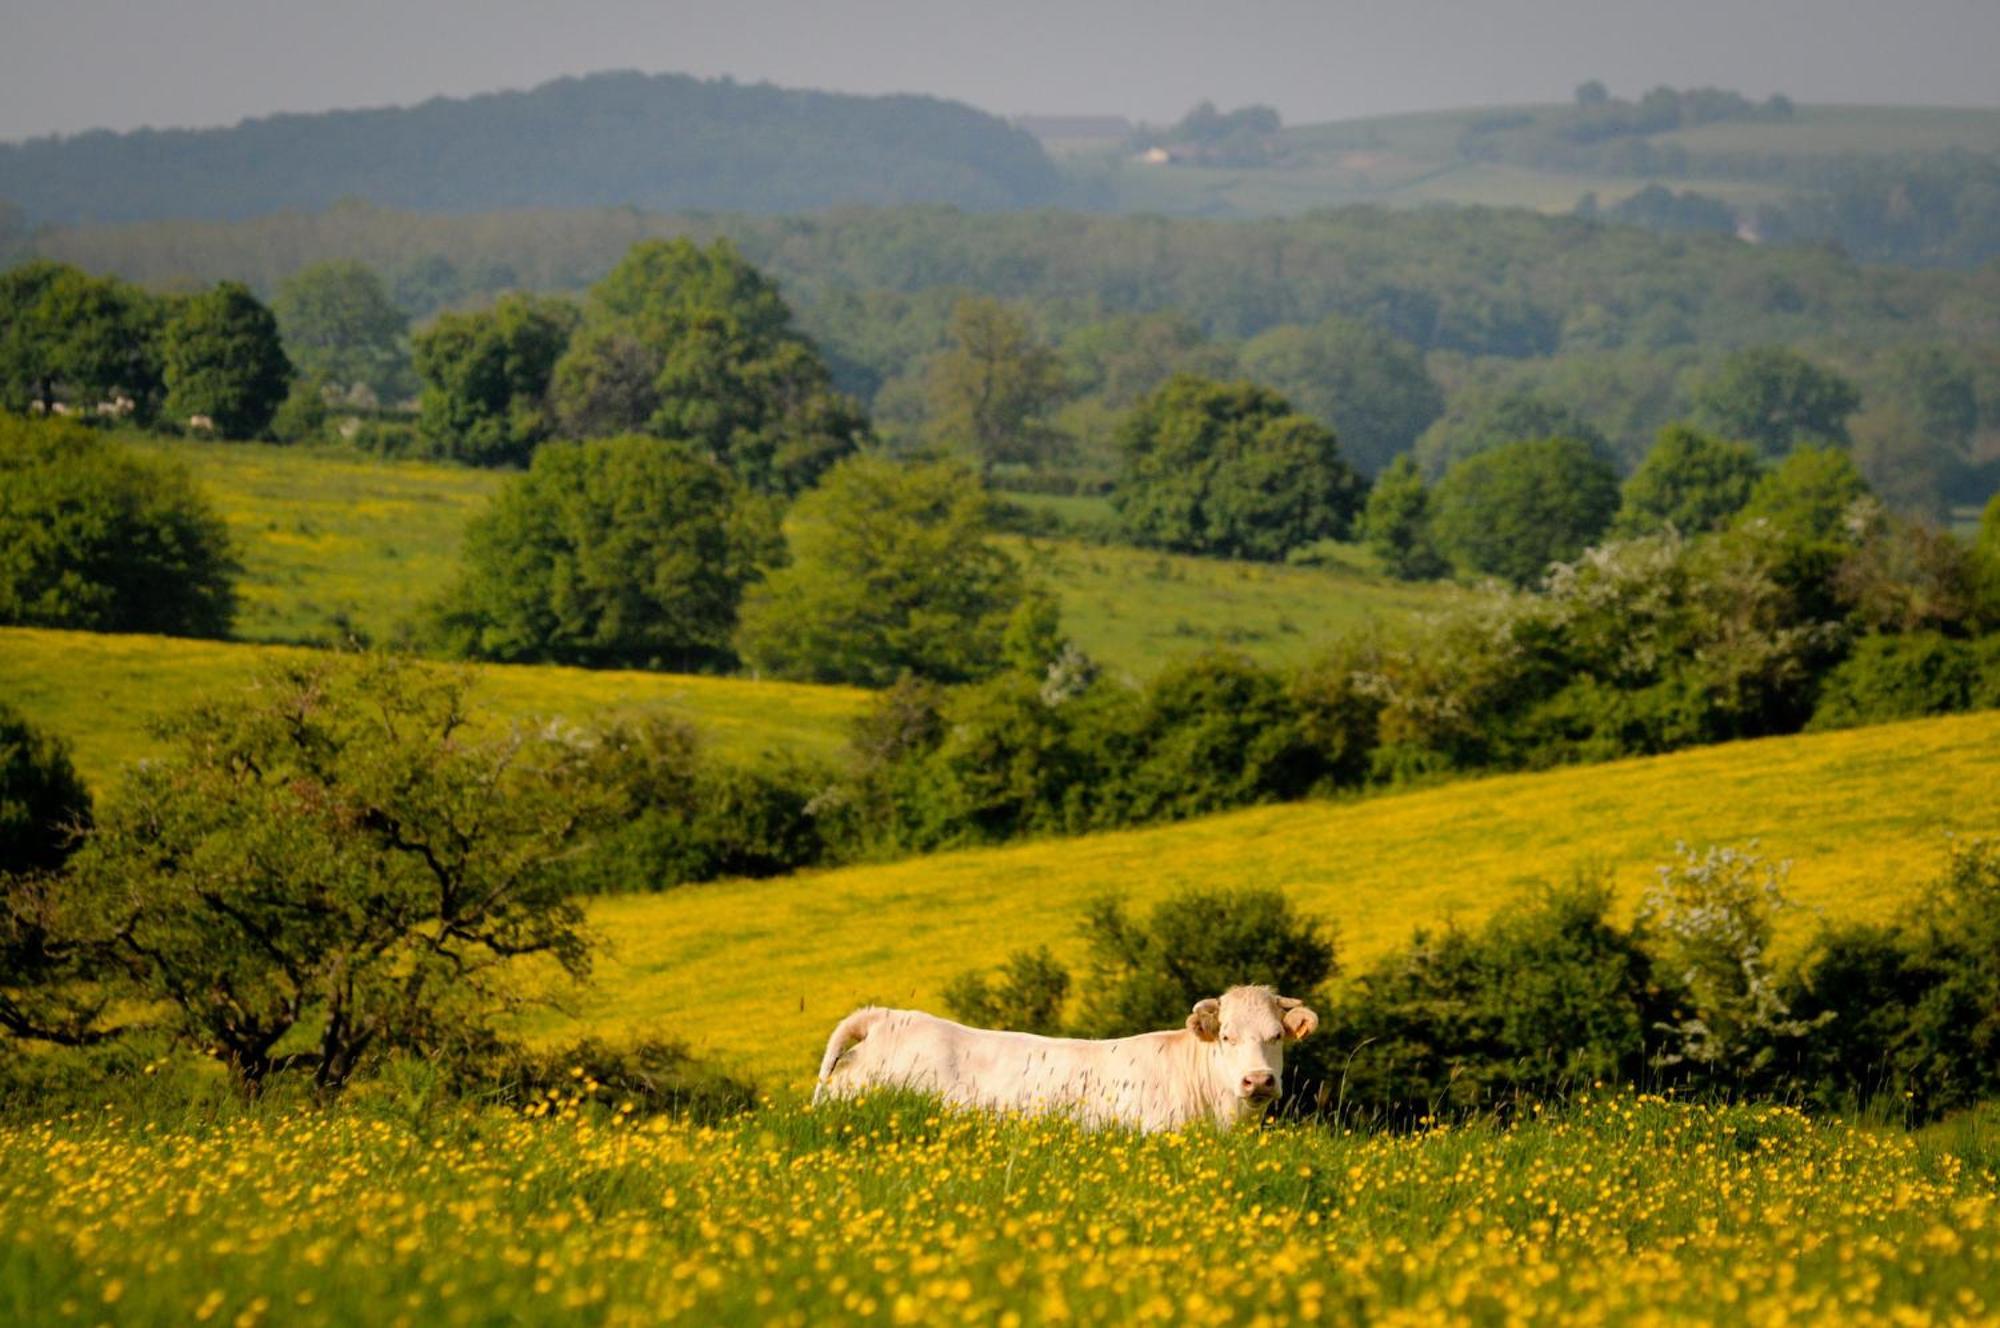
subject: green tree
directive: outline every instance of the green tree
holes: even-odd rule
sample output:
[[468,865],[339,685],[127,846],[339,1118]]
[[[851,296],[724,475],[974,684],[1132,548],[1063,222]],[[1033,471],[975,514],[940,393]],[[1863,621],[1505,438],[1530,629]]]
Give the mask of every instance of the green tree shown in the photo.
[[1745,445],[1723,441],[1682,425],[1671,425],[1661,430],[1646,458],[1625,483],[1614,531],[1622,535],[1648,534],[1669,525],[1684,533],[1695,534],[1724,526],[1745,506],[1763,471],[1753,451]]
[[1619,507],[1617,474],[1596,448],[1573,437],[1514,442],[1474,456],[1453,466],[1433,493],[1433,526],[1440,548],[1468,571],[1496,576],[1522,587],[1533,583],[1546,573],[1552,563],[1574,559],[1606,531]]
[[435,454],[482,466],[525,465],[537,447],[554,432],[554,417],[548,401],[552,373],[570,341],[578,317],[573,306],[565,301],[509,294],[485,311],[443,315],[414,339],[414,368],[425,384],[417,423],[420,435]]
[[1808,543],[1849,542],[1849,523],[1857,503],[1870,496],[1869,487],[1846,452],[1834,447],[1801,446],[1760,479],[1738,517],[1740,522],[1766,520],[1794,539]]
[[345,391],[364,385],[379,401],[399,398],[409,391],[408,317],[394,304],[375,270],[356,261],[327,261],[300,269],[279,287],[272,305],[289,356],[302,374]]
[[1529,390],[1482,387],[1454,393],[1445,411],[1418,439],[1413,453],[1427,476],[1436,480],[1458,462],[1511,443],[1551,437],[1575,438],[1600,450],[1609,450],[1604,435],[1575,409],[1561,400]]
[[975,474],[950,464],[904,466],[865,455],[842,462],[795,506],[787,523],[793,562],[747,593],[737,647],[751,667],[778,677],[884,686],[906,671],[936,681],[955,682],[987,676],[1004,667],[1007,630],[1028,592],[1017,564],[988,539],[987,502]]
[[293,372],[272,313],[243,284],[224,281],[210,291],[183,301],[170,316],[162,334],[163,380],[167,390],[164,412],[178,423],[206,416],[216,431],[226,438],[251,438],[263,434],[288,393]]
[[90,822],[92,807],[89,793],[72,765],[66,744],[29,723],[14,707],[0,700],[0,877],[33,871],[52,871],[63,863]]
[[1297,407],[1332,428],[1349,456],[1362,470],[1378,475],[1399,454],[1407,451],[1444,409],[1444,397],[1428,374],[1421,355],[1412,344],[1363,322],[1336,316],[1309,327],[1289,325],[1266,331],[1243,346],[1239,360],[1243,374],[1280,392]]
[[729,640],[743,588],[777,552],[776,522],[767,502],[746,494],[730,475],[687,444],[629,436],[581,443],[548,443],[536,451],[528,472],[511,480],[466,528],[460,577],[432,612],[440,643],[454,654],[483,659],[690,670],[730,664]]
[[136,769],[76,861],[70,882],[99,934],[129,961],[140,1000],[166,1009],[179,1036],[212,1052],[252,1089],[285,1067],[309,1070],[321,1091],[337,1091],[372,1055],[398,1048],[428,1053],[491,1039],[495,1016],[523,1003],[522,960],[541,955],[577,977],[589,966],[581,912],[564,894],[566,858],[602,823],[607,804],[591,778],[588,750],[544,730],[475,737],[467,704],[469,676],[386,659],[319,658],[268,666],[247,690],[206,700],[162,727],[166,753]]
[[1112,501],[1132,539],[1139,544],[1202,554],[1276,560],[1300,544],[1346,536],[1365,496],[1366,482],[1344,461],[1334,435],[1316,421],[1296,412],[1277,394],[1247,382],[1224,384],[1179,374],[1136,406],[1119,430],[1123,467]]
[[77,425],[60,421],[36,423],[0,416],[0,624],[197,636],[225,636],[233,616],[235,565],[226,528],[177,462],[138,455]]
[[1802,443],[1848,443],[1847,420],[1860,406],[1860,395],[1850,382],[1833,372],[1819,367],[1795,352],[1779,347],[1763,347],[1734,352],[1711,375],[1695,383],[1693,396],[1699,421],[1724,437],[1742,439],[1756,445],[1766,457],[1780,457]]
[[0,273],[0,407],[22,413],[34,408],[53,414],[60,405],[84,414],[105,403],[147,420],[159,403],[162,376],[160,330],[163,302],[117,279],[95,277],[64,264],[36,260]]
[[1361,535],[1391,576],[1404,580],[1431,580],[1448,573],[1450,565],[1438,550],[1431,530],[1431,496],[1413,459],[1406,454],[1397,457],[1373,483],[1361,521]]
[[776,284],[748,263],[726,239],[704,248],[683,238],[640,242],[590,293],[584,328],[555,369],[551,392],[557,414],[571,437],[632,430],[697,444],[759,492],[793,495],[809,487],[829,465],[855,450],[868,434],[866,420],[856,405],[832,389],[830,374],[815,348],[797,331]]
[[942,444],[968,452],[989,475],[995,465],[1043,466],[1051,461],[1061,441],[1050,420],[1068,390],[1057,355],[1039,340],[1028,320],[996,299],[972,295],[957,301],[952,310],[948,347],[931,360],[928,372],[931,435]]

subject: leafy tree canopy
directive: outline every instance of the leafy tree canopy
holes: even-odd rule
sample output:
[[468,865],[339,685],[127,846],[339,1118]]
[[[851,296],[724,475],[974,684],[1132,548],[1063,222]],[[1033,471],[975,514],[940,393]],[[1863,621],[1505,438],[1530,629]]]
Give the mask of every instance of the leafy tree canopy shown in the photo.
[[1690,535],[1726,525],[1746,504],[1763,471],[1753,451],[1745,445],[1723,441],[1678,424],[1663,429],[1643,462],[1625,483],[1615,531],[1625,535],[1647,534],[1669,525]]
[[1743,521],[1766,520],[1800,542],[1844,541],[1849,535],[1849,522],[1857,502],[1869,497],[1870,488],[1846,452],[1834,447],[1803,446],[1793,451],[1757,483],[1740,515]]
[[0,415],[0,624],[197,636],[225,636],[234,613],[234,563],[226,528],[178,463],[140,456],[77,425],[59,421],[36,423]]
[[1203,554],[1273,560],[1312,540],[1344,537],[1362,503],[1367,484],[1345,461],[1333,434],[1317,421],[1298,413],[1274,392],[1247,382],[1224,384],[1179,374],[1136,406],[1119,430],[1123,467],[1112,501],[1131,536],[1141,544]]
[[466,528],[460,578],[435,609],[435,628],[446,649],[472,658],[690,670],[731,663],[729,640],[743,588],[777,552],[775,520],[768,504],[745,493],[729,474],[688,445],[628,435],[582,443],[549,443],[536,452],[529,471],[509,482]]
[[181,302],[168,319],[162,334],[161,355],[167,396],[163,409],[170,418],[182,422],[205,416],[216,432],[230,439],[262,436],[288,393],[293,372],[271,311],[240,283],[223,281],[212,290]]
[[0,877],[33,871],[51,871],[66,861],[79,835],[89,826],[93,806],[88,792],[71,763],[66,744],[29,723],[14,707],[0,700]]
[[999,464],[1041,465],[1051,459],[1059,441],[1049,419],[1068,391],[1057,354],[1039,340],[1027,319],[997,300],[974,296],[962,298],[953,307],[947,348],[930,362],[928,380],[932,435],[945,446],[966,451],[988,470]]
[[1760,347],[1737,352],[1727,357],[1715,372],[1697,383],[1693,393],[1699,421],[1724,436],[1754,443],[1766,457],[1782,456],[1800,443],[1848,443],[1847,420],[1860,406],[1860,395],[1853,385],[1836,373],[1823,369],[1795,352],[1780,347]]
[[886,685],[905,672],[952,683],[987,676],[1004,667],[1007,628],[1028,597],[1019,566],[988,539],[987,500],[974,474],[954,464],[903,465],[863,455],[840,463],[795,506],[787,522],[792,562],[747,593],[736,644],[747,662],[764,673],[803,680]]
[[565,431],[573,436],[634,430],[700,445],[754,489],[795,495],[866,438],[867,422],[856,405],[833,390],[829,370],[811,345],[797,330],[777,287],[724,239],[704,248],[686,239],[642,241],[591,291],[584,328],[555,369],[552,397]]
[[1533,439],[1560,437],[1574,438],[1601,450],[1608,446],[1601,432],[1570,405],[1530,390],[1477,388],[1456,395],[1446,410],[1418,439],[1414,455],[1429,477],[1437,478],[1458,462],[1505,445]]
[[414,366],[425,385],[420,402],[418,431],[434,453],[478,465],[526,465],[535,448],[553,433],[553,416],[547,400],[551,377],[577,322],[576,309],[566,301],[509,294],[485,311],[444,314],[414,340]]
[[1431,528],[1431,496],[1413,459],[1407,455],[1398,456],[1373,484],[1361,521],[1361,534],[1391,575],[1402,580],[1427,580],[1442,577],[1451,567],[1437,548]]
[[1239,362],[1244,375],[1279,391],[1297,407],[1331,427],[1354,462],[1368,473],[1380,473],[1395,456],[1406,451],[1444,409],[1444,396],[1428,374],[1421,355],[1408,342],[1365,323],[1337,315],[1310,326],[1288,326],[1266,331],[1243,346]]
[[73,413],[94,413],[101,404],[147,420],[158,405],[162,390],[159,333],[165,307],[161,300],[116,278],[98,278],[65,264],[34,260],[0,273],[0,408],[24,413],[31,408],[53,413],[61,404]]
[[1466,570],[1496,576],[1522,587],[1542,578],[1552,563],[1574,559],[1606,531],[1619,507],[1617,472],[1596,448],[1581,439],[1558,437],[1507,444],[1459,462],[1443,477],[1434,494],[1434,527],[1440,547]]
[[303,375],[342,389],[364,386],[380,400],[399,399],[408,389],[407,317],[392,301],[383,282],[372,268],[354,261],[328,261],[302,268],[279,287],[272,305],[289,356]]

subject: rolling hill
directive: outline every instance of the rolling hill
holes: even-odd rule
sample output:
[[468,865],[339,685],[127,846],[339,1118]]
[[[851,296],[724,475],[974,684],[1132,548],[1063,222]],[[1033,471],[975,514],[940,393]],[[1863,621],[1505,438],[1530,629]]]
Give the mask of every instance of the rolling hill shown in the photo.
[[[244,567],[237,635],[250,641],[336,641],[356,630],[368,639],[386,640],[452,578],[462,525],[505,479],[499,472],[417,462],[377,460],[349,451],[151,440],[140,445],[185,462],[229,526]],[[1341,634],[1369,621],[1397,619],[1449,604],[1458,592],[1445,584],[1409,585],[1379,575],[1358,548],[1343,549],[1344,561],[1321,567],[1290,567],[1168,555],[1064,539],[1007,539],[1008,546],[1063,598],[1066,629],[1093,657],[1136,676],[1147,676],[1174,656],[1222,645],[1270,662],[1300,662]]]
[[[576,1017],[539,1026],[550,1038],[587,1033],[614,1038],[659,1033],[684,1040],[728,1070],[794,1089],[808,1082],[827,1032],[846,1011],[868,1001],[939,1008],[942,987],[967,968],[995,964],[1016,949],[1046,944],[1069,962],[1079,958],[1075,927],[1086,902],[1115,891],[1141,907],[1187,887],[1274,886],[1339,928],[1341,959],[1352,969],[1409,938],[1412,927],[1454,919],[1471,924],[1531,883],[1602,867],[1628,904],[1677,842],[1758,844],[1769,857],[1791,860],[1796,899],[1830,918],[1882,918],[1908,901],[1945,861],[1948,833],[2000,833],[2000,711],[1827,734],[1744,742],[1613,764],[1495,777],[1352,802],[1277,805],[1171,826],[973,851],[754,882],[728,882],[594,902],[590,920],[608,943]],[[1810,914],[1789,920],[1794,941],[1810,924]]]
[[[32,721],[70,742],[76,766],[93,789],[101,791],[116,780],[120,768],[155,751],[147,722],[201,694],[241,686],[262,662],[304,652],[298,647],[0,627],[0,693]],[[857,689],[699,676],[541,666],[481,666],[475,699],[501,718],[562,719],[581,726],[623,716],[665,712],[691,720],[717,751],[743,758],[777,750],[827,755],[846,741],[848,723],[866,704],[867,694]]]
[[459,212],[512,207],[608,206],[789,212],[849,203],[929,202],[974,209],[1034,207],[1055,200],[1061,178],[1032,136],[963,103],[916,95],[866,97],[626,71],[555,80],[528,91],[499,92],[462,99],[434,98],[415,107],[272,115],[220,129],[101,131],[0,145],[0,195],[38,222],[121,221],[170,217],[230,218],[321,208],[348,197],[421,210]]

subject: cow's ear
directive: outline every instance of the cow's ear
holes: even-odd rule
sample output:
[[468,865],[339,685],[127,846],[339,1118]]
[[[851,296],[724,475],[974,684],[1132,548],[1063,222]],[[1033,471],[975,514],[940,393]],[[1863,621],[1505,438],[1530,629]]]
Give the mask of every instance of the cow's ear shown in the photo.
[[1212,1042],[1219,1038],[1219,1021],[1220,1001],[1215,998],[1206,998],[1196,1003],[1187,1018],[1186,1025],[1200,1040]]
[[1294,997],[1280,1000],[1281,1007],[1286,1007],[1282,1019],[1287,1039],[1295,1041],[1307,1037],[1317,1029],[1319,1022],[1317,1014]]

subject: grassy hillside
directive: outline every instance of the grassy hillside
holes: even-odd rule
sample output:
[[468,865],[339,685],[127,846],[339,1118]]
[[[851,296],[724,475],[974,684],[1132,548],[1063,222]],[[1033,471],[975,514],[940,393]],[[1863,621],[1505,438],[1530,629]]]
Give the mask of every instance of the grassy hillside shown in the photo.
[[[0,628],[0,693],[32,719],[70,742],[80,771],[92,788],[106,788],[123,765],[155,751],[145,724],[198,694],[240,685],[262,660],[303,652],[293,647],[181,640],[157,637]],[[653,673],[532,666],[480,667],[481,690],[474,694],[500,716],[596,723],[615,716],[665,711],[695,722],[718,750],[745,757],[773,749],[827,754],[844,742],[848,723],[866,703],[866,694],[855,689]]]
[[560,1031],[625,1036],[654,1031],[685,1039],[729,1069],[793,1087],[809,1081],[825,1036],[843,1013],[866,1001],[937,1008],[944,984],[968,967],[995,963],[1017,948],[1048,944],[1070,961],[1079,957],[1075,926],[1086,901],[1116,891],[1142,906],[1186,887],[1276,886],[1339,927],[1343,961],[1354,966],[1406,940],[1413,926],[1454,917],[1469,924],[1532,882],[1602,865],[1629,902],[1677,843],[1760,843],[1767,855],[1794,860],[1793,889],[1802,902],[1842,918],[1885,917],[1943,864],[1947,832],[2000,833],[2000,712],[1829,734],[1741,743],[1601,766],[1486,779],[1345,804],[1308,803],[1257,809],[1175,826],[971,852],[759,882],[731,882],[596,903],[591,920],[609,943],[595,989]]
[[[161,440],[142,445],[186,461],[229,525],[245,568],[238,636],[261,641],[339,640],[352,628],[375,640],[386,639],[452,578],[462,526],[504,480],[497,472],[252,444],[191,443]],[[1010,547],[1063,596],[1066,627],[1091,654],[1115,667],[1144,677],[1175,655],[1221,644],[1273,662],[1295,661],[1364,621],[1403,616],[1448,602],[1454,593],[1448,586],[1408,586],[1375,574],[1355,549],[1342,564],[1324,568],[1284,567],[1174,556],[1060,540],[1009,540]]]
[[1400,206],[1440,204],[1526,207],[1545,212],[1569,212],[1586,192],[1608,206],[1652,183],[1702,192],[1742,207],[1776,199],[1788,191],[1783,184],[1715,178],[1704,166],[1727,159],[1817,160],[1846,155],[1890,155],[1949,151],[2000,152],[2000,111],[1958,108],[1823,105],[1798,107],[1790,121],[1723,121],[1648,136],[1656,146],[1679,146],[1694,156],[1683,176],[1608,175],[1467,160],[1457,150],[1466,128],[1501,111],[1532,115],[1562,108],[1536,106],[1438,111],[1287,127],[1279,136],[1282,164],[1250,168],[1142,164],[1122,150],[1068,156],[1062,163],[1073,175],[1103,191],[1117,210],[1207,215],[1284,215],[1321,207],[1366,203]]

